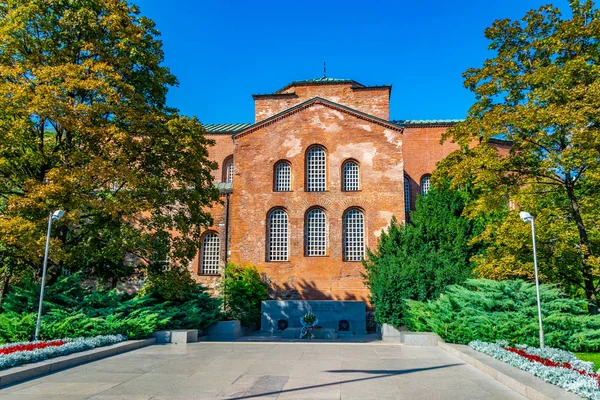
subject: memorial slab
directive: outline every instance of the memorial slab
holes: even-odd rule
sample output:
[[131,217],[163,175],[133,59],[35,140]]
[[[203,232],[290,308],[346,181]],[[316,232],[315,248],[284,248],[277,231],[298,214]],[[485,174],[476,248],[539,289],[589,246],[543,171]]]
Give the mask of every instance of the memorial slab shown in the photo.
[[341,301],[329,300],[325,301],[303,300],[272,300],[268,301],[263,301],[261,307],[262,314],[261,323],[261,331],[273,334],[280,334],[288,328],[302,328],[300,320],[308,311],[314,313],[318,319],[318,325],[323,328],[354,335],[366,335],[366,306],[365,302],[359,301]]

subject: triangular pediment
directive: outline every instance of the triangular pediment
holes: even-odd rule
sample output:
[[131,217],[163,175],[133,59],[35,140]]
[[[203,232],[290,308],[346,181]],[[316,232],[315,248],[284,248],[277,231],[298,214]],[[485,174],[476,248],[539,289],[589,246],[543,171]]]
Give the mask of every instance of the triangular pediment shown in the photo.
[[313,98],[256,123],[237,133],[232,137],[237,138],[242,137],[252,133],[264,127],[278,122],[290,116],[314,106],[321,105],[338,111],[376,124],[393,130],[402,132],[403,128],[389,121],[348,107],[319,97],[315,97]]

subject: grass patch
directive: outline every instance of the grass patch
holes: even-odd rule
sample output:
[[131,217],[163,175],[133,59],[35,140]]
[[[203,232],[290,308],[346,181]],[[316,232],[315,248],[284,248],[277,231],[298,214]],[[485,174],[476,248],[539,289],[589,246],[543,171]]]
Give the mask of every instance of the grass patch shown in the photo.
[[579,358],[584,361],[589,361],[593,362],[595,366],[595,370],[598,371],[600,368],[600,353],[590,353],[579,352],[574,354]]

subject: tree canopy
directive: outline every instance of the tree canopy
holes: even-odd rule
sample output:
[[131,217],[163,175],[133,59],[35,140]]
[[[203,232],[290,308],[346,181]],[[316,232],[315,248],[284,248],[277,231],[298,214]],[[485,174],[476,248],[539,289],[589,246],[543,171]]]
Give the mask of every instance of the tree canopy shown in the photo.
[[163,64],[162,42],[152,20],[142,16],[137,8],[124,0],[12,0],[0,4],[0,256],[11,260],[0,267],[8,271],[8,266],[30,267],[33,272],[40,268],[47,220],[51,210],[63,209],[66,216],[54,225],[50,266],[73,270],[86,269],[98,276],[114,280],[131,273],[132,257],[151,262],[161,242],[171,261],[185,263],[195,252],[202,227],[211,222],[205,207],[219,198],[212,184],[211,172],[216,166],[208,158],[207,146],[211,144],[198,120],[182,116],[166,104],[166,91],[178,81]]
[[[536,217],[541,249],[541,270],[547,281],[561,283],[566,290],[583,292],[588,300],[590,312],[598,312],[597,294],[600,263],[598,256],[600,241],[600,92],[600,13],[591,0],[570,0],[571,19],[564,18],[560,10],[549,5],[529,12],[520,20],[499,20],[484,32],[495,55],[485,61],[482,67],[469,69],[464,74],[465,86],[475,94],[476,100],[464,121],[449,129],[445,137],[459,143],[462,148],[440,163],[434,178],[450,178],[452,187],[469,187],[475,199],[467,208],[471,217],[496,211],[505,214],[490,223],[480,239],[493,247],[478,262],[478,271],[487,278],[530,276],[532,268],[530,228],[518,219],[518,211],[526,210]],[[509,154],[501,155],[492,144],[499,136],[513,143]]]

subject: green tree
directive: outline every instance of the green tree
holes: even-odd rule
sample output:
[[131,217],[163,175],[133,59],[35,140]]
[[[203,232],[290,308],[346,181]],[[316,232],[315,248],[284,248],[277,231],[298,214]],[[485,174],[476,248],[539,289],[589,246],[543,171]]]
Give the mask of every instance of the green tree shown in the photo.
[[382,233],[376,251],[368,251],[368,256],[364,264],[367,272],[365,276],[366,282],[371,292],[371,300],[374,307],[377,322],[398,326],[402,325],[405,317],[407,299],[422,301],[435,298],[449,285],[463,282],[471,276],[472,266],[470,259],[479,249],[469,244],[476,231],[476,224],[461,215],[465,204],[465,193],[443,189],[432,189],[426,196],[418,199],[415,211],[411,213],[411,223],[403,225],[393,219],[386,234]]
[[[520,257],[531,236],[525,237],[528,227],[518,221],[518,211],[506,210],[509,199],[536,216],[546,257],[542,267],[546,276],[570,278],[562,280],[564,286],[574,285],[585,293],[591,313],[598,313],[597,293],[598,289],[600,230],[598,209],[600,205],[600,72],[600,13],[591,0],[570,0],[572,19],[565,19],[557,8],[546,6],[530,11],[520,20],[498,20],[484,32],[495,55],[478,68],[471,68],[464,73],[465,86],[475,94],[477,100],[470,109],[466,120],[450,129],[444,137],[460,144],[462,148],[438,166],[437,177],[450,177],[453,187],[471,187],[475,198],[468,211],[472,217],[494,210],[505,210],[506,217],[489,226],[482,238],[494,244],[493,255],[482,260],[495,262],[496,273],[504,267],[521,274],[531,266],[531,256]],[[513,143],[509,154],[499,154],[492,144],[496,135],[502,135]]]
[[152,261],[152,245],[158,235],[176,232],[170,243],[170,261],[184,265],[194,253],[203,227],[211,221],[205,207],[218,199],[210,174],[215,165],[208,160],[207,146],[211,144],[197,119],[184,117],[166,104],[167,89],[176,84],[176,79],[163,64],[163,53],[154,22],[140,15],[138,8],[123,0],[12,0],[0,3],[0,239],[4,254],[11,254],[33,271],[39,271],[43,253],[45,229],[49,212],[56,209],[65,209],[65,216],[54,225],[50,267],[76,270],[82,268],[114,282],[132,272],[132,258]]
[[268,298],[267,286],[258,270],[253,266],[240,266],[233,264],[228,264],[224,269],[224,275],[221,281],[224,307],[226,317],[240,320],[241,324],[247,328],[256,329],[260,327],[261,309],[261,302]]

